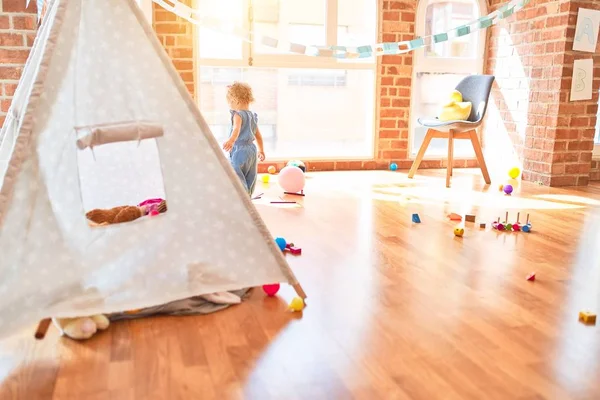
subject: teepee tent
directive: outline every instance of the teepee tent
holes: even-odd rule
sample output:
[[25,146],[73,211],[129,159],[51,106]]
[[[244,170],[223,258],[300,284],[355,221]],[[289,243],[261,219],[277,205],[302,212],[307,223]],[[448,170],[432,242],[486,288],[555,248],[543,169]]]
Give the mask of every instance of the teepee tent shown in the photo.
[[[73,317],[143,308],[202,294],[240,289],[275,282],[288,282],[304,298],[304,293],[212,135],[206,123],[134,0],[55,0],[50,3],[0,135],[0,338],[49,317]],[[135,204],[153,195],[166,198],[168,212],[130,222],[104,226],[91,227],[85,212],[92,208]]]

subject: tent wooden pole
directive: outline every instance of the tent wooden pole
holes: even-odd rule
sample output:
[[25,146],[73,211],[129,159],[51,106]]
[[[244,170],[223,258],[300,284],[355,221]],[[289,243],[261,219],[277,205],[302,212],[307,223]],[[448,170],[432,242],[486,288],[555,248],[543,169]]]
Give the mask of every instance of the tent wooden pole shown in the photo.
[[304,291],[302,287],[299,283],[297,283],[293,285],[293,287],[298,296],[302,298],[303,300],[307,298],[307,296]]
[[47,318],[40,321],[36,330],[35,334],[35,338],[39,340],[45,339],[44,338],[48,330],[51,320],[50,318]]

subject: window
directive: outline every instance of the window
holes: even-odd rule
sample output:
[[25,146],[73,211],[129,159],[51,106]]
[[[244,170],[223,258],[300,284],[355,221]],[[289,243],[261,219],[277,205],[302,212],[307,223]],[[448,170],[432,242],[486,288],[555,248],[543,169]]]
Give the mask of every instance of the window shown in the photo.
[[[477,33],[473,33],[436,44],[415,52],[415,62],[413,72],[413,86],[411,104],[410,137],[410,151],[412,158],[416,155],[424,139],[427,129],[418,124],[417,119],[421,117],[435,117],[439,112],[441,105],[446,102],[451,92],[463,77],[473,74],[482,73],[485,42],[485,29]],[[445,32],[475,20],[487,12],[484,0],[419,0],[417,12],[417,36],[426,36]],[[443,158],[447,156],[447,140],[433,138],[425,157]],[[470,141],[454,141],[454,155],[460,157],[475,157]]]
[[261,36],[276,38],[282,43],[295,43],[303,45],[330,45],[353,46],[375,43],[377,35],[377,2],[372,0],[311,0],[301,1],[259,0],[198,0],[200,13],[236,26],[247,37],[255,37],[253,44],[236,36],[201,27],[198,30],[199,81],[198,96],[200,108],[218,141],[225,141],[229,133],[231,119],[225,96],[227,85],[237,80],[248,82],[253,88],[256,101],[252,108],[258,115],[259,125],[265,141],[268,159],[306,158],[368,158],[373,157],[376,67],[374,57],[362,59],[342,59],[319,57],[289,52],[284,44],[275,49],[262,43]]

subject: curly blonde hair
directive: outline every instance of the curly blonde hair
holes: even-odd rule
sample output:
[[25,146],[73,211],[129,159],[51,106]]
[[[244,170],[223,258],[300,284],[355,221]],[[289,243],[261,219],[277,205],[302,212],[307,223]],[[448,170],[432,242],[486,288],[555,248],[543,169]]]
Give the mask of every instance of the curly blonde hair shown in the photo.
[[253,96],[252,89],[248,84],[236,81],[232,85],[228,86],[227,96],[227,100],[231,103],[235,105],[248,105],[255,100]]

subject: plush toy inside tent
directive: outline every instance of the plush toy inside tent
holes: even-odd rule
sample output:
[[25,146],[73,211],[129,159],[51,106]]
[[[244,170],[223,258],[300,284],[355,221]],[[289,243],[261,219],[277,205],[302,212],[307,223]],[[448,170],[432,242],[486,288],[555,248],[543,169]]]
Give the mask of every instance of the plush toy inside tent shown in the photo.
[[[48,317],[64,318],[113,313],[156,306],[204,294],[233,291],[275,282],[290,283],[303,298],[304,292],[221,151],[205,121],[154,34],[133,0],[54,0],[49,5],[0,136],[0,336],[6,336]],[[91,210],[128,206],[139,207],[146,200],[165,201],[158,213],[117,224],[92,224],[86,216]]]

